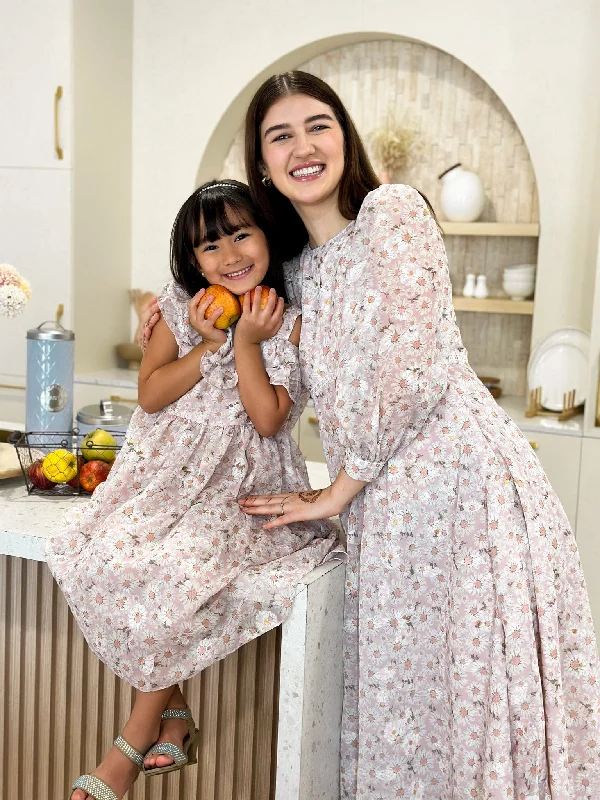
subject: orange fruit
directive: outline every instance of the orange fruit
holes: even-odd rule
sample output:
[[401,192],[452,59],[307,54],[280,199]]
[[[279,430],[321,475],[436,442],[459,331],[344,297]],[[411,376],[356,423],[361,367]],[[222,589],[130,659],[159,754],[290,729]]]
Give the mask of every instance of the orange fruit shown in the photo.
[[[269,287],[261,286],[260,309],[262,310],[266,306],[269,296],[269,291],[270,291]],[[251,299],[251,305],[253,305],[256,298],[256,289],[252,292]]]
[[223,307],[223,312],[218,318],[215,323],[215,327],[222,330],[227,328],[234,324],[241,316],[241,305],[236,295],[223,286],[217,285],[210,285],[206,293],[212,295],[214,299],[205,312],[205,319],[208,319],[215,310],[219,307]]

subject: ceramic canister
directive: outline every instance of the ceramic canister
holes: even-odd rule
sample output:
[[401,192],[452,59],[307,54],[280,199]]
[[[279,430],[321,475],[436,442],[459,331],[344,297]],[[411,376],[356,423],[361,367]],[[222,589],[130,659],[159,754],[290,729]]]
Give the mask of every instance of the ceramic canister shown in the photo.
[[[73,400],[74,354],[75,334],[57,322],[45,322],[27,332],[26,424],[26,431],[31,432],[68,432],[73,430]],[[44,442],[44,437],[40,437],[40,442]]]

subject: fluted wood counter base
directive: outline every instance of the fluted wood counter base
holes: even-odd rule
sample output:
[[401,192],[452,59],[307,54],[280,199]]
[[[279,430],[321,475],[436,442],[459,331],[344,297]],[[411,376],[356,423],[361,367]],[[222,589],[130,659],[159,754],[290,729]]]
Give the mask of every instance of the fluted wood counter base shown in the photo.
[[[89,650],[45,563],[0,555],[0,685],[3,697],[0,703],[0,797],[6,800],[67,800],[72,782],[80,773],[93,770],[127,719],[133,701],[133,688],[116,678]],[[182,686],[202,734],[197,765],[166,776],[146,779],[142,775],[127,796],[129,800],[269,800],[274,797],[277,726],[279,659],[281,636],[280,627],[251,642]]]

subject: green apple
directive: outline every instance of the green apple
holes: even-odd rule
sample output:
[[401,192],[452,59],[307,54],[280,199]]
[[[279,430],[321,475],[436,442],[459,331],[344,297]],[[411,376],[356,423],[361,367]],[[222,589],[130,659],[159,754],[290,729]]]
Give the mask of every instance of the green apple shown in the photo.
[[92,432],[84,435],[83,439],[81,452],[86,461],[99,460],[108,463],[112,462],[116,456],[116,442],[113,436],[103,429],[97,429]]

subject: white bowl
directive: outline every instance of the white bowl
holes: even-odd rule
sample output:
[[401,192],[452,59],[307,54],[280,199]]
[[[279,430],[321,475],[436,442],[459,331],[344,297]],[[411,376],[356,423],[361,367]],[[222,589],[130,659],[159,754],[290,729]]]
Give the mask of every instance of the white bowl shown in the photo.
[[527,273],[527,274],[535,272],[536,268],[536,264],[521,264],[507,267],[504,269],[504,273],[515,274]]
[[503,291],[513,300],[523,300],[529,297],[533,294],[535,286],[535,282],[533,278],[526,280],[521,280],[505,279],[503,282]]
[[502,288],[507,291],[511,291],[514,289],[520,289],[524,291],[533,292],[535,285],[535,281],[502,281]]
[[535,280],[535,272],[503,272],[503,279],[514,280]]
[[535,281],[534,276],[505,276],[503,279],[503,285],[518,286],[529,286],[533,287],[535,285]]

